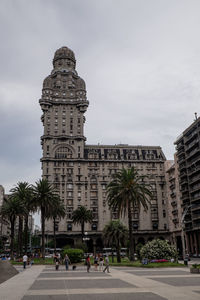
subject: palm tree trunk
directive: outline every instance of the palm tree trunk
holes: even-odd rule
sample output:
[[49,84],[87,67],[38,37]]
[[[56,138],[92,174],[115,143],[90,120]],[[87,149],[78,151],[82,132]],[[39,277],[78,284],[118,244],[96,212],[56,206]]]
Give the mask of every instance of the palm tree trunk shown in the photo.
[[82,222],[81,225],[81,231],[82,237],[82,241],[83,243],[84,233],[84,222]]
[[24,241],[25,253],[27,253],[28,243],[28,215],[26,215],[25,218],[24,234]]
[[42,206],[41,211],[41,219],[42,235],[42,247],[41,251],[42,253],[42,258],[45,259],[45,210]]
[[56,253],[56,220],[57,219],[53,218],[53,227],[54,241],[54,253]]
[[128,204],[128,219],[129,233],[130,249],[130,261],[134,261],[134,244],[133,237],[132,222],[132,217],[131,210],[130,201]]
[[117,262],[120,263],[121,263],[120,249],[120,242],[118,237],[117,242],[116,249],[117,247],[116,251],[117,249]]
[[10,236],[11,240],[10,249],[11,250],[10,253],[11,258],[13,261],[14,244],[14,232],[15,222],[15,218],[13,217],[10,218],[11,228],[11,232]]
[[17,252],[18,256],[20,256],[21,258],[23,251],[23,217],[21,216],[19,216],[18,232],[18,247]]

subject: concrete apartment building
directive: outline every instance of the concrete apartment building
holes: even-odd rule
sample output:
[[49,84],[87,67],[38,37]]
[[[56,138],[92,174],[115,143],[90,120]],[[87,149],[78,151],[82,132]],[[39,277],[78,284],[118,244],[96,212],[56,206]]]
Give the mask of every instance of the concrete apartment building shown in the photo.
[[184,223],[185,241],[186,251],[193,254],[198,255],[200,254],[200,118],[196,118],[192,124],[179,136],[175,143],[177,151],[177,155],[179,172],[179,179],[181,194],[181,199],[183,211]]
[[[132,216],[135,244],[140,242],[144,243],[156,237],[165,239],[169,239],[169,234],[167,216],[165,173],[164,164],[166,160],[161,148],[158,146],[146,146],[114,145],[90,145],[86,144],[86,138],[84,134],[85,113],[89,104],[86,93],[86,88],[84,80],[80,78],[76,70],[76,61],[73,51],[66,47],[62,47],[56,51],[53,61],[53,69],[50,75],[44,79],[41,99],[39,101],[43,113],[41,118],[44,128],[44,132],[41,138],[41,142],[43,151],[43,155],[41,160],[43,177],[48,179],[57,189],[66,206],[66,218],[57,221],[57,230],[58,246],[62,246],[68,244],[73,244],[81,240],[80,227],[76,226],[72,223],[72,213],[79,205],[83,205],[92,210],[93,216],[93,220],[92,224],[86,224],[86,231],[89,239],[88,246],[92,250],[94,246],[102,247],[102,231],[105,225],[112,219],[117,218],[116,212],[109,210],[106,200],[106,186],[111,179],[111,175],[123,168],[136,167],[141,175],[147,175],[152,188],[153,196],[148,212],[144,213],[143,209],[133,211]],[[53,225],[50,219],[46,224],[46,233],[48,237],[52,237]],[[127,219],[122,220],[127,225]]]
[[170,242],[175,246],[179,253],[180,254],[182,254],[183,249],[182,248],[182,226],[181,222],[182,214],[182,210],[180,197],[179,178],[178,168],[176,154],[174,157],[174,161],[166,161],[165,165],[166,173],[166,186],[167,198],[167,202],[168,208],[167,206],[168,216],[168,223],[170,235]]

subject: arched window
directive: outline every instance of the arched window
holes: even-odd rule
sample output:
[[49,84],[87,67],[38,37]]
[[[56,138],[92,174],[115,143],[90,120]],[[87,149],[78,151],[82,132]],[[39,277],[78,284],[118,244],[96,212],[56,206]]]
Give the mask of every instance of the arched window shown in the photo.
[[70,148],[66,147],[62,146],[64,147],[59,147],[55,152],[55,158],[60,159],[65,159],[72,158],[72,150]]

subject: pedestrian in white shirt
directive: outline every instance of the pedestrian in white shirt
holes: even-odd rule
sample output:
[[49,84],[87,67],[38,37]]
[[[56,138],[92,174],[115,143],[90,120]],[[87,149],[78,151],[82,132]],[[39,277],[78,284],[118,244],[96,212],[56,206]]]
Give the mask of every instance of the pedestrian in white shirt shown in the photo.
[[23,266],[25,270],[26,268],[28,257],[26,254],[24,254],[23,259]]

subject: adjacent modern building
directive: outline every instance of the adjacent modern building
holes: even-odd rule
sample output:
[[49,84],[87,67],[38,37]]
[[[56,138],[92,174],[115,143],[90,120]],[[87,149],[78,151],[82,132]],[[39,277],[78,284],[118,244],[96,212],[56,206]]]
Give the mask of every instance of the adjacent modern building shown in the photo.
[[[124,144],[114,145],[90,145],[86,144],[86,138],[84,134],[85,113],[89,104],[87,98],[85,81],[78,75],[76,68],[76,60],[73,51],[66,47],[62,47],[56,51],[53,60],[53,69],[50,75],[46,77],[43,83],[42,95],[39,101],[43,113],[41,118],[44,128],[44,132],[41,138],[41,142],[43,151],[43,155],[41,159],[43,178],[47,178],[57,189],[66,206],[66,218],[57,221],[57,228],[58,246],[62,246],[68,243],[74,244],[81,240],[80,227],[72,223],[72,212],[82,204],[92,211],[93,215],[93,220],[92,224],[86,224],[86,231],[89,239],[88,244],[91,250],[94,246],[102,247],[102,231],[105,225],[112,219],[118,218],[116,212],[109,210],[106,199],[106,186],[111,179],[112,174],[123,168],[137,167],[138,172],[142,175],[147,175],[147,180],[151,185],[153,196],[147,214],[142,210],[137,209],[132,212],[132,219],[135,243],[144,243],[156,237],[164,239],[169,239],[168,217],[167,213],[165,171],[164,164],[166,160],[161,148],[158,146],[132,146]],[[53,224],[50,219],[46,224],[46,234],[48,238],[52,236],[53,228]],[[122,220],[127,225],[127,219]]]
[[185,240],[185,244],[186,252],[198,255],[200,254],[200,118],[196,118],[192,124],[179,136],[175,143],[177,151],[177,155],[179,171],[179,181],[181,193],[181,199],[183,211],[182,223],[184,224]]

